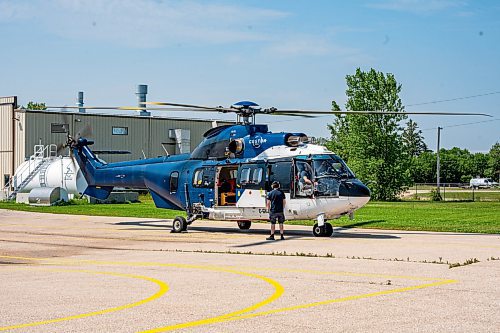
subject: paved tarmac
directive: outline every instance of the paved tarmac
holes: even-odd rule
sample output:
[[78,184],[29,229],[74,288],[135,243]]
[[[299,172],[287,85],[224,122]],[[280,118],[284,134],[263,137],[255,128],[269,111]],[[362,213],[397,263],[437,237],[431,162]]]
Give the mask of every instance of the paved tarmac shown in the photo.
[[159,332],[177,330],[187,332],[437,332],[498,332],[500,325],[500,235],[492,235],[352,229],[336,229],[332,238],[313,238],[310,227],[287,226],[287,239],[283,241],[264,241],[269,232],[267,224],[253,224],[249,231],[240,231],[233,222],[196,221],[185,234],[170,234],[171,220],[57,215],[0,210],[0,331],[25,332]]

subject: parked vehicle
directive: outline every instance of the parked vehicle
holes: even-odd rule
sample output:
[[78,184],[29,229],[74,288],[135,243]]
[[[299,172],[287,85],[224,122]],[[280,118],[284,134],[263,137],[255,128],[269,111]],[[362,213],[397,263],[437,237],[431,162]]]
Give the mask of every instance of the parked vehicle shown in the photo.
[[489,188],[496,187],[500,184],[497,182],[493,181],[493,179],[489,178],[474,178],[470,180],[470,187],[475,188]]

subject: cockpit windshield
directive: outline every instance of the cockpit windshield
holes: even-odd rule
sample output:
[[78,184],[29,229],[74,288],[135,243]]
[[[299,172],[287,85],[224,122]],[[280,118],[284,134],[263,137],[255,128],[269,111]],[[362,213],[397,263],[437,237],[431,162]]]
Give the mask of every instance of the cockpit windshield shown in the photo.
[[319,155],[313,156],[313,165],[316,177],[332,176],[337,177],[356,178],[352,172],[341,158],[335,155],[327,154],[323,155]]

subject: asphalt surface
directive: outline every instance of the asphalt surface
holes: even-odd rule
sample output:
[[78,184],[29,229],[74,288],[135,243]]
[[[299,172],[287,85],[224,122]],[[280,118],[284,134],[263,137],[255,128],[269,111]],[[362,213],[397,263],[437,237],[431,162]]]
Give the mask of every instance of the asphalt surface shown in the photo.
[[[419,332],[499,332],[500,323],[500,235],[491,235],[351,229],[336,229],[332,238],[314,238],[309,227],[287,226],[286,241],[265,241],[269,225],[255,223],[249,231],[240,231],[233,222],[196,221],[185,234],[170,234],[171,220],[57,215],[0,210],[0,331],[36,332],[157,332],[177,330],[188,332]],[[461,264],[451,269],[450,264]]]

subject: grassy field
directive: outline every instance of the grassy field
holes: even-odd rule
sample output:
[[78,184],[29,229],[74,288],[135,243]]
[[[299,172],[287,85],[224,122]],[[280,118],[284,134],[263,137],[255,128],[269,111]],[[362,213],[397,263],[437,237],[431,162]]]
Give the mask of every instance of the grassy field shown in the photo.
[[[383,229],[410,230],[452,232],[491,233],[500,234],[500,202],[437,202],[406,201],[402,202],[372,202],[355,213],[355,219],[351,221],[346,217],[330,221],[336,227],[348,227]],[[109,204],[91,205],[83,201],[75,201],[70,205],[46,207],[37,207],[9,202],[0,202],[0,209],[7,209],[48,213],[105,216],[138,217],[171,219],[178,215],[185,215],[184,212],[156,208],[149,196],[140,196],[141,203],[119,204]],[[290,224],[314,225],[313,221],[287,221]]]
[[451,232],[490,233],[500,234],[500,202],[428,202],[414,201],[406,202],[371,202],[367,205],[355,213],[355,220],[350,220],[346,217],[331,222],[334,226],[385,229],[430,231]]

